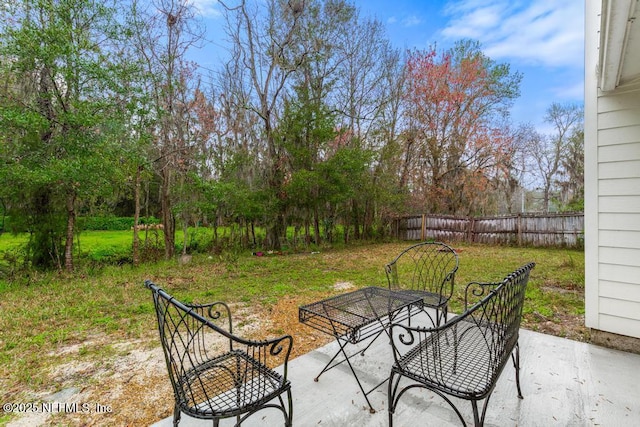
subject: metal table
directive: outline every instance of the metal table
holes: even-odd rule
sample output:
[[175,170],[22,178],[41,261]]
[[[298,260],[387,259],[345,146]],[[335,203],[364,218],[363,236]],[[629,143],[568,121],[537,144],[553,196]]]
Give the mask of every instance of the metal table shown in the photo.
[[[375,340],[384,332],[389,334],[387,329],[391,322],[399,322],[411,317],[411,306],[422,307],[422,298],[401,292],[378,287],[367,287],[299,307],[299,318],[300,322],[330,335],[334,336],[340,348],[313,381],[317,382],[322,374],[346,361],[367,402],[371,413],[376,413],[369,400],[368,395],[386,381],[381,382],[369,391],[365,391],[349,359],[357,354],[363,355]],[[347,343],[356,344],[373,337],[371,341],[364,349],[348,356],[345,349]],[[340,361],[333,363],[340,354],[344,357]]]

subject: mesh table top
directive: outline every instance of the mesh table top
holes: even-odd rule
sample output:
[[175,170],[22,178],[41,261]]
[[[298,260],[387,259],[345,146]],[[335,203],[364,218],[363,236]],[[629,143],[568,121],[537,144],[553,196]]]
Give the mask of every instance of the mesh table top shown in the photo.
[[299,307],[299,321],[333,336],[348,336],[352,342],[357,342],[373,334],[383,327],[380,321],[386,317],[392,317],[403,308],[423,303],[421,298],[409,294],[378,287],[369,287],[339,295]]

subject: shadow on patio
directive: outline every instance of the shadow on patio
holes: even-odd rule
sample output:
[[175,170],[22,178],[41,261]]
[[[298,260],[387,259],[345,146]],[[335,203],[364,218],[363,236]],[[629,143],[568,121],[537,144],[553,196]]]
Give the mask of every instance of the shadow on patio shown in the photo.
[[[640,355],[613,350],[593,345],[521,329],[520,337],[521,355],[521,383],[524,400],[517,399],[513,365],[509,361],[499,380],[490,401],[485,422],[485,426],[637,426],[640,419],[640,387]],[[332,343],[290,361],[288,374],[292,384],[294,403],[294,427],[388,426],[386,383],[369,395],[376,412],[370,414],[364,398],[345,363],[323,374],[318,383],[312,381],[337,349],[337,345]],[[460,422],[452,409],[438,396],[424,390],[412,389],[401,399],[394,417],[394,426],[459,426]],[[365,389],[373,387],[389,375],[392,357],[387,339],[378,339],[363,357],[357,356],[351,359]],[[268,408],[250,417],[242,426],[284,426],[282,414]],[[468,424],[474,423],[470,402],[455,400]],[[210,426],[210,422],[191,418],[183,414],[180,426]],[[172,425],[172,417],[155,423],[153,427],[168,427]],[[234,420],[222,420],[220,426],[233,426]]]

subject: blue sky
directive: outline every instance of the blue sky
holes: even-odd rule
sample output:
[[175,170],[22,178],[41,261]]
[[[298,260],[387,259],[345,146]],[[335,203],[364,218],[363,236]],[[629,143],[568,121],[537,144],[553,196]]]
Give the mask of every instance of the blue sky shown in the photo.
[[[584,0],[352,0],[359,9],[362,17],[374,17],[385,25],[389,39],[397,47],[403,49],[425,49],[435,44],[440,49],[450,48],[457,39],[470,38],[479,41],[486,55],[498,62],[510,64],[512,70],[523,73],[520,98],[516,101],[512,110],[513,123],[531,123],[542,132],[547,132],[549,128],[543,121],[546,109],[554,102],[582,103],[584,78]],[[202,12],[207,30],[207,40],[217,40],[221,35],[217,27],[221,24],[217,0],[192,0]]]

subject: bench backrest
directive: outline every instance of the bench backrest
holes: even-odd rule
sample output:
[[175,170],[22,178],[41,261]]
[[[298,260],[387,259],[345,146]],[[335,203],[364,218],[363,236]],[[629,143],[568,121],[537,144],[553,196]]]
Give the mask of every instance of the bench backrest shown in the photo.
[[403,250],[395,259],[385,266],[388,281],[390,289],[396,289],[426,291],[440,295],[444,300],[448,300],[453,293],[454,279],[459,263],[456,251],[444,243],[434,242],[422,242]]
[[[486,347],[485,354],[490,362],[487,367],[489,376],[497,377],[511,354],[518,340],[526,289],[530,273],[536,264],[530,263],[523,266],[506,276],[502,282],[496,283],[471,283],[467,285],[465,296],[467,306],[474,299],[481,297],[481,300],[465,310],[459,319],[475,325],[482,333]],[[465,336],[460,335],[460,343],[464,344]]]

